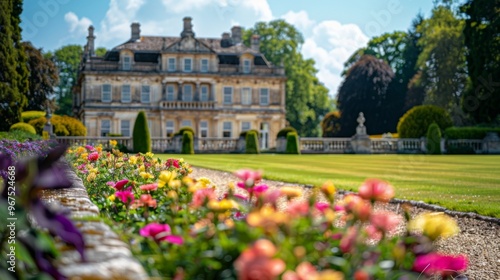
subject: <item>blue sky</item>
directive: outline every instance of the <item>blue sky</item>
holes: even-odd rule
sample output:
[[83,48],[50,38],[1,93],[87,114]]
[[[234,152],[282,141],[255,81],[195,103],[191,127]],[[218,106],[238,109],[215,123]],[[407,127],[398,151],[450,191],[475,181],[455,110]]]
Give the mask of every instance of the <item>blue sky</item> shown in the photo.
[[135,22],[141,23],[141,35],[179,36],[182,28],[182,18],[190,15],[193,19],[193,27],[197,37],[220,37],[223,32],[228,32],[233,25],[250,28],[258,21],[266,21],[282,18],[295,25],[304,36],[305,42],[301,49],[304,57],[315,59],[319,79],[330,89],[330,95],[335,96],[341,81],[340,73],[347,58],[357,49],[364,46],[371,37],[397,30],[407,30],[413,18],[420,12],[429,17],[434,0],[349,0],[345,1],[331,0],[154,0],[25,0],[22,17],[23,39],[30,41],[37,47],[47,50],[53,50],[68,44],[85,44],[88,26],[92,24],[95,28],[96,46],[101,46],[109,49],[129,39],[130,35],[130,23]]

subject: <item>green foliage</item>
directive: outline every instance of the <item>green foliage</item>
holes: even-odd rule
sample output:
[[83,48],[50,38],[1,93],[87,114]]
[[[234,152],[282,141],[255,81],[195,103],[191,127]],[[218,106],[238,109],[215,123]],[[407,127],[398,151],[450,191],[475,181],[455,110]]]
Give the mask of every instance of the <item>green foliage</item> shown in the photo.
[[46,113],[45,111],[25,111],[21,113],[21,118],[23,122],[28,123],[32,120],[35,119],[42,118],[40,117],[45,117]]
[[194,136],[192,132],[188,130],[185,130],[182,137],[182,145],[181,154],[194,154]]
[[321,124],[323,133],[321,137],[335,137],[340,130],[341,129],[340,122],[340,112],[338,111],[332,111],[327,114],[323,119]]
[[[65,116],[53,115],[51,119],[51,123],[53,126],[53,133],[58,136],[86,136],[87,132],[86,128],[81,121],[75,118],[69,116]],[[32,119],[28,123],[34,127],[37,133],[37,134],[41,135],[47,120],[44,116],[40,118]]]
[[246,142],[246,146],[245,153],[248,154],[258,154],[260,153],[259,149],[258,140],[258,135],[256,131],[254,130],[248,130],[245,137]]
[[426,146],[428,155],[429,154],[441,154],[441,131],[438,125],[434,122],[428,127],[426,138],[427,140]]
[[38,140],[42,139],[40,135],[30,133],[20,130],[13,130],[15,131],[5,132],[0,132],[0,139],[4,139],[15,140],[19,142],[24,142],[30,140]]
[[446,148],[446,153],[449,154],[476,154],[475,150],[470,146],[456,145],[452,145],[448,144]]
[[185,126],[187,127],[181,127],[178,132],[173,135],[176,136],[183,136],[184,132],[188,131],[192,133],[194,137],[195,133],[195,132],[193,128],[191,127]]
[[27,123],[21,122],[17,122],[19,123],[14,124],[10,127],[9,131],[21,130],[29,133],[34,134],[36,135],[36,131],[34,127],[31,125]]
[[426,135],[427,128],[434,122],[438,125],[441,130],[445,130],[447,128],[452,126],[452,122],[451,118],[447,112],[442,108],[436,106],[430,105],[421,105],[413,108],[406,112],[401,118],[398,124],[397,130],[400,138],[419,138]]
[[286,127],[280,130],[277,135],[277,138],[286,138],[288,133],[291,132],[297,133],[297,130],[294,128],[290,126],[288,127]]
[[95,49],[95,55],[101,57],[102,57],[106,54],[107,50],[105,47],[99,47]]
[[139,152],[144,153],[151,152],[151,139],[147,119],[146,115],[144,111],[140,111],[137,116],[134,126],[133,131],[133,146],[134,152]]
[[447,139],[475,139],[480,140],[484,139],[489,132],[494,132],[500,135],[500,128],[496,127],[450,127],[444,130],[444,134]]
[[242,131],[239,135],[239,137],[242,138],[246,138],[247,133],[251,131],[255,132],[257,135],[258,136],[260,135],[259,131],[255,129],[250,129],[252,130]]
[[299,138],[298,134],[293,132],[289,132],[287,135],[287,140],[285,153],[288,154],[298,154],[302,153],[300,151]]

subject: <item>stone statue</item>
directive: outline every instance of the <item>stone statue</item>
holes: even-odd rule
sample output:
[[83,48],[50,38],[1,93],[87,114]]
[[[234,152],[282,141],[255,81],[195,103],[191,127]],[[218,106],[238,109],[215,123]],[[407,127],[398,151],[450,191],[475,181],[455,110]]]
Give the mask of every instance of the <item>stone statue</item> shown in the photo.
[[364,124],[365,120],[363,112],[360,112],[358,117],[357,120],[357,121],[359,125],[357,126],[361,127],[364,127]]

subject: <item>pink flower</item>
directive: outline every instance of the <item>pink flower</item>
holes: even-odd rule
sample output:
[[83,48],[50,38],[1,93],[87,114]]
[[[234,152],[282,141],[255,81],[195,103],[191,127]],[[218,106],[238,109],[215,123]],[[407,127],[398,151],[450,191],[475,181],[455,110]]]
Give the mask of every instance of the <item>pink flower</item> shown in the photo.
[[93,152],[89,154],[87,159],[90,161],[97,161],[99,157],[99,153],[97,152]]
[[262,194],[262,198],[264,203],[266,203],[275,204],[278,199],[281,195],[281,194],[280,190],[276,189],[274,190],[269,190]]
[[117,190],[120,191],[124,188],[123,187],[130,181],[128,179],[125,179],[121,180],[115,183],[113,187]]
[[240,199],[244,201],[247,201],[248,199],[248,197],[244,195],[236,194],[234,194],[234,197]]
[[370,221],[371,225],[375,227],[375,229],[376,229],[384,233],[386,233],[394,231],[400,223],[401,222],[401,218],[397,215],[391,212],[387,211],[381,211],[383,212],[379,212],[373,213],[370,217]]
[[289,204],[287,209],[286,211],[292,216],[304,216],[308,214],[309,210],[309,203],[306,201],[301,201],[299,202],[294,202]]
[[90,151],[93,151],[94,149],[94,147],[90,145],[86,145],[85,148]]
[[255,186],[251,190],[251,192],[258,194],[260,194],[268,190],[269,187],[267,185],[263,184]]
[[146,227],[141,228],[139,232],[141,236],[154,238],[153,239],[158,242],[162,241],[166,241],[170,243],[181,245],[183,244],[183,240],[181,236],[177,236],[169,234],[171,233],[170,225],[166,224],[151,223],[145,226]]
[[141,185],[140,188],[141,190],[146,191],[152,191],[157,190],[158,186],[158,184],[157,183],[153,183],[151,184]]
[[296,267],[295,271],[289,271],[285,272],[282,278],[282,280],[305,280],[317,277],[317,271],[315,267],[312,264],[308,262],[302,262]]
[[347,195],[344,199],[344,203],[345,211],[349,213],[351,213],[358,219],[362,221],[367,221],[369,218],[371,214],[371,205],[365,200],[356,195]]
[[340,250],[344,253],[346,253],[350,252],[353,248],[356,242],[357,235],[357,231],[355,227],[350,227],[342,238],[341,238],[339,246]]
[[414,262],[412,269],[417,272],[427,275],[439,274],[443,276],[455,275],[462,271],[466,269],[468,264],[468,260],[466,256],[462,255],[454,256],[443,255],[436,253],[430,253],[426,255],[417,256]]
[[315,208],[322,213],[325,213],[323,212],[331,206],[327,203],[322,202],[318,202],[315,204]]
[[178,160],[170,158],[171,159],[167,159],[166,163],[165,161],[165,166],[168,168],[172,166],[176,168],[179,168],[180,167],[179,162]]
[[269,280],[276,279],[284,270],[286,266],[284,261],[280,259],[271,259],[276,254],[277,250],[273,243],[267,240],[262,239],[255,242],[253,246],[243,251],[234,263],[234,266],[238,272],[238,279],[243,280]]
[[261,171],[257,171],[246,169],[243,169],[236,171],[234,174],[239,178],[244,181],[251,180],[256,181],[260,181],[262,178],[262,173]]
[[359,194],[362,198],[373,201],[378,201],[387,202],[394,197],[394,190],[392,186],[386,182],[376,179],[367,179],[359,189]]
[[112,187],[115,185],[115,182],[111,181],[109,181],[105,184]]
[[205,189],[200,189],[196,190],[193,196],[193,197],[191,205],[194,207],[199,207],[204,205],[207,201],[216,199],[215,190],[212,188],[203,188]]
[[117,191],[115,192],[115,196],[119,198],[122,202],[126,204],[131,203],[134,201],[134,195],[131,191],[130,189],[126,189],[128,190],[121,191]]
[[150,194],[144,194],[140,196],[140,204],[143,205],[148,205],[146,206],[156,208],[157,204],[157,201],[155,199],[154,200]]

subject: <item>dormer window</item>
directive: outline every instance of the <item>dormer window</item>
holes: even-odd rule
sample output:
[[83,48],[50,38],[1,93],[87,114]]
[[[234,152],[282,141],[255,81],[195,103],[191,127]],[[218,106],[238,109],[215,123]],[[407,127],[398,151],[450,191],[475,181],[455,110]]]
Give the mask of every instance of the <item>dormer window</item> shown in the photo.
[[184,58],[184,72],[191,72],[192,70],[192,59],[190,58]]
[[244,59],[243,62],[243,73],[247,74],[250,73],[251,69],[251,61],[248,59]]
[[127,55],[126,54],[123,58],[122,65],[122,69],[125,70],[131,70],[131,56]]

